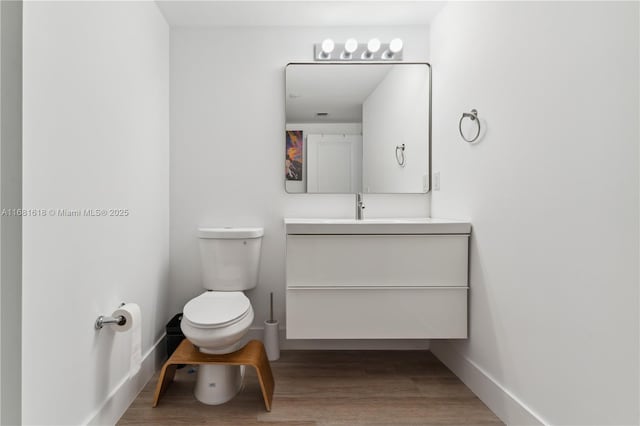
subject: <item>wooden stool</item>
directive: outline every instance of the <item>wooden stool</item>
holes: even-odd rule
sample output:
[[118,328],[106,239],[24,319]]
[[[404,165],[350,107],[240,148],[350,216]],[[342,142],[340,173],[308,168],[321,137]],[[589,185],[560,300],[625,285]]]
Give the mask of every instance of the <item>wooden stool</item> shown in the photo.
[[190,341],[185,338],[164,365],[158,379],[153,404],[153,408],[158,405],[159,400],[173,380],[177,366],[181,364],[189,364],[248,365],[253,366],[256,370],[262,392],[266,410],[271,411],[272,402],[275,385],[270,365],[263,343],[257,340],[251,340],[241,349],[233,353],[218,355],[203,353],[196,349]]

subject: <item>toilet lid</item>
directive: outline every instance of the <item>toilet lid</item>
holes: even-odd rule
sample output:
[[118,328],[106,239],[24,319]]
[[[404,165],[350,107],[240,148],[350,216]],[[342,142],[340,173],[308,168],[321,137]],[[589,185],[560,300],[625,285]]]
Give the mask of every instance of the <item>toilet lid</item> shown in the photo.
[[250,308],[250,301],[241,291],[227,292],[208,291],[189,301],[185,306],[183,312],[183,317],[195,325],[204,327],[221,326],[234,321],[240,317],[244,316]]

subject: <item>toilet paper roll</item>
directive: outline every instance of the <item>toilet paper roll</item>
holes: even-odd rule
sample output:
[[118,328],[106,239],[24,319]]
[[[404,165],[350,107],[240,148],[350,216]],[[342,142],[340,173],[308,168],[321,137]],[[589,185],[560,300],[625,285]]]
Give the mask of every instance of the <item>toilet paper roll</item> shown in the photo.
[[126,321],[124,325],[112,325],[112,327],[115,331],[122,332],[131,331],[131,345],[130,362],[129,377],[131,378],[137,374],[141,367],[142,359],[141,348],[142,344],[141,327],[141,311],[139,306],[134,303],[127,303],[112,313],[113,317],[123,316]]

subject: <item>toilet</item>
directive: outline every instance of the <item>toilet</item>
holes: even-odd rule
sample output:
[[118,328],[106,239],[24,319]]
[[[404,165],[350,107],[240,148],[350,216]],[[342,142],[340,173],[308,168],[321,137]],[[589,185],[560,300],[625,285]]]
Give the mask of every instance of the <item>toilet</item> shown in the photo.
[[[214,354],[226,354],[240,349],[242,341],[254,319],[254,313],[250,301],[242,291],[256,287],[260,259],[263,228],[199,228],[198,232],[204,293],[190,300],[184,307],[181,328],[186,338],[203,353]],[[194,393],[199,402],[212,405],[222,404],[233,398],[241,390],[244,370],[244,366],[212,365],[199,365]]]

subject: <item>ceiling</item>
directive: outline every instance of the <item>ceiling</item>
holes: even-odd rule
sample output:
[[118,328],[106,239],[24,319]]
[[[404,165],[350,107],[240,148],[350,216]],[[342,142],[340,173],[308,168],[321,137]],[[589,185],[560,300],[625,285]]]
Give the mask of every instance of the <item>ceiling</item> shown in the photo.
[[238,26],[242,27],[259,26],[384,26],[407,25],[428,25],[444,4],[444,1],[428,1],[424,0],[406,1],[334,0],[319,1],[315,0],[276,1],[272,0],[249,1],[243,0],[228,1],[208,0],[195,1],[188,0],[155,0],[171,27],[203,27]]
[[[337,65],[327,66],[317,65],[313,66],[293,64],[286,68],[286,123],[320,123],[324,122],[339,123],[360,123],[362,119],[362,104],[384,78],[393,66],[382,64],[360,65]],[[317,116],[318,112],[328,113],[328,116]]]

